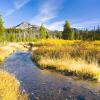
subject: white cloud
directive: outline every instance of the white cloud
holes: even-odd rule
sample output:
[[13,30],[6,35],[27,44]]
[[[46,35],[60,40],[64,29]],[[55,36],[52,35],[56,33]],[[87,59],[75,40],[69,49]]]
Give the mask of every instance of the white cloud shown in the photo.
[[54,18],[56,16],[54,15],[43,15],[42,14],[35,16],[30,22],[33,24],[39,25],[48,21]]
[[79,28],[91,28],[95,26],[100,25],[100,21],[96,20],[90,20],[88,21],[84,21],[77,23],[72,24],[72,27]]
[[63,26],[65,22],[66,21],[59,21],[55,22],[51,24],[47,25],[49,24],[45,25],[48,29],[53,30],[57,30],[62,31],[63,30]]
[[12,8],[7,10],[5,14],[5,17],[10,15],[14,13],[16,11],[20,9],[24,6],[29,2],[31,1],[29,0],[15,0],[13,1],[14,7]]
[[29,2],[31,1],[29,0],[14,0],[15,9],[19,9],[25,5]]
[[[71,27],[76,28],[82,29],[86,28],[93,29],[94,26],[96,26],[100,25],[100,21],[96,20],[89,20],[91,21],[87,21],[75,23],[71,24]],[[63,21],[57,21],[51,24],[45,24],[46,27],[51,30],[57,30],[62,31],[63,29],[63,25],[64,27],[65,20],[61,20]]]
[[37,15],[33,17],[30,21],[33,25],[34,24],[40,25],[42,22],[43,24],[46,23],[52,19],[53,19],[57,16],[57,12],[60,7],[61,2],[56,0],[48,0],[43,4],[42,5],[39,9],[39,11]]

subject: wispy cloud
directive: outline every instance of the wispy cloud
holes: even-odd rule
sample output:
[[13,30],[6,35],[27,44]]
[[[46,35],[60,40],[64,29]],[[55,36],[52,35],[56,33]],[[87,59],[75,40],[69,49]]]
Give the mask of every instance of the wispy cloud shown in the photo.
[[63,30],[63,26],[65,22],[66,21],[58,21],[54,22],[55,23],[45,25],[48,29],[53,30],[57,30],[62,31]]
[[[81,29],[88,28],[89,29],[93,29],[95,25],[96,26],[100,25],[100,21],[96,20],[93,20],[93,19],[89,21],[83,21],[79,22],[78,20],[78,23],[71,23],[71,27]],[[46,27],[51,30],[57,30],[62,31],[63,29],[63,25],[64,27],[65,20],[61,20],[63,21],[56,21],[51,24],[45,24]]]
[[5,16],[8,16],[12,14],[16,11],[20,9],[24,6],[29,2],[31,1],[29,0],[13,0],[14,7],[10,9],[7,10]]
[[93,20],[83,21],[77,23],[73,23],[72,26],[72,27],[84,29],[82,28],[93,28],[95,26],[100,25],[100,21],[96,20],[95,20],[91,19]]
[[14,0],[15,9],[20,9],[21,8],[29,2],[31,1],[29,0]]
[[61,1],[55,0],[47,0],[46,2],[42,4],[42,5],[39,9],[39,10],[38,14],[31,19],[30,22],[34,24],[40,25],[42,23],[46,23],[50,21],[50,20],[55,18],[57,16],[57,12],[60,7],[61,3]]

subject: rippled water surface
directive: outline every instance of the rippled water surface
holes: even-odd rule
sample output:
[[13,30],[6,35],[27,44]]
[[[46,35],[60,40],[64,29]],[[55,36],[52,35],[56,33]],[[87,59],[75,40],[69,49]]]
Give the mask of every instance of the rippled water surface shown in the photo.
[[88,82],[90,81],[75,80],[69,77],[61,75],[55,72],[53,72],[46,70],[42,70],[37,67],[36,66],[34,62],[32,62],[31,57],[31,53],[27,52],[29,53],[18,51],[6,59],[5,64],[4,62],[5,70],[6,70],[11,73],[15,75],[20,82],[21,84],[21,88],[26,91],[29,95],[30,100],[100,100],[100,83]]

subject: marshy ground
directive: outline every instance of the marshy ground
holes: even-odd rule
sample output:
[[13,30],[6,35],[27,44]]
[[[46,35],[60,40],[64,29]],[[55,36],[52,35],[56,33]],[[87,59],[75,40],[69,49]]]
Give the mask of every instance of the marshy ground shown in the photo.
[[[4,63],[2,64],[1,65],[3,70],[5,70],[6,71],[1,71],[0,74],[2,74],[0,80],[3,76],[4,81],[0,81],[1,85],[2,91],[6,90],[3,95],[1,91],[0,94],[5,96],[3,97],[8,99],[5,100],[11,100],[11,96],[15,95],[15,100],[18,100],[19,97],[21,98],[19,100],[71,100],[99,100],[100,98],[100,83],[96,82],[99,81],[100,77],[100,64],[99,60],[100,56],[100,42],[98,41],[91,41],[93,42],[87,41],[86,42],[80,41],[71,41],[57,40],[49,39],[47,40],[42,40],[35,42],[30,48],[30,44],[24,46],[22,42],[20,46],[17,44],[10,44],[11,47],[4,47],[7,49],[0,49],[0,53],[3,58]],[[11,88],[13,90],[17,90],[13,92],[9,94],[12,91],[7,91]],[[12,88],[12,83],[15,84]],[[50,71],[46,69],[51,69]],[[93,81],[88,81],[90,80],[95,80]],[[3,84],[4,87],[3,89],[2,85]],[[8,95],[6,97],[5,94],[6,94]],[[60,74],[58,73],[56,72],[60,72]],[[61,75],[61,73],[63,74],[65,75]],[[4,84],[6,82],[7,84]],[[29,47],[29,52],[28,50]],[[7,57],[6,59],[4,58]],[[33,62],[32,60],[33,57]],[[70,76],[72,77],[67,77]]]
[[74,76],[78,76],[76,77],[87,79],[100,81],[100,41],[75,41],[74,39],[74,41],[51,39],[47,39],[49,40],[43,40],[39,41],[33,45],[39,48],[33,51],[33,59],[37,64],[40,68],[45,69],[51,69],[64,74],[67,75]]

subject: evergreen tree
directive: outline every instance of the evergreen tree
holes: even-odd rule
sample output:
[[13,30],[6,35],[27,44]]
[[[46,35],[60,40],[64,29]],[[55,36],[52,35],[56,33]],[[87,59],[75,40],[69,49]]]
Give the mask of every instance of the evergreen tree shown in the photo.
[[64,27],[64,29],[62,33],[62,38],[65,39],[73,39],[74,38],[73,34],[74,35],[69,22],[67,21],[66,20]]
[[2,16],[0,14],[0,42],[4,42],[4,34],[5,32],[4,23],[2,19]]
[[62,32],[57,32],[55,33],[56,37],[60,39],[62,36]]
[[40,38],[42,39],[46,39],[47,35],[47,31],[45,27],[44,28],[43,23],[40,27],[39,32],[40,30]]

